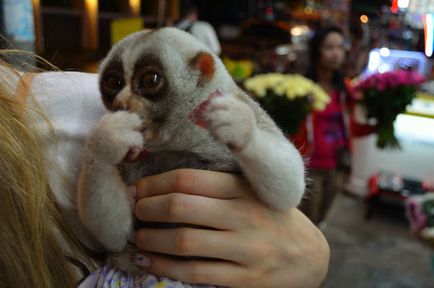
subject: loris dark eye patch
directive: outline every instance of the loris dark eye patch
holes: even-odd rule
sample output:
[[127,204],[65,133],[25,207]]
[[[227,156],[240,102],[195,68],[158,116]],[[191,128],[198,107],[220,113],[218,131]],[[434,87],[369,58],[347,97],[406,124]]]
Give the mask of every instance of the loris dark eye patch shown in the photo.
[[115,99],[119,92],[123,89],[126,84],[124,78],[124,71],[122,63],[117,58],[107,64],[106,68],[102,72],[101,77],[99,83],[100,89],[102,96],[103,101],[105,105],[108,109],[112,109],[114,99]]

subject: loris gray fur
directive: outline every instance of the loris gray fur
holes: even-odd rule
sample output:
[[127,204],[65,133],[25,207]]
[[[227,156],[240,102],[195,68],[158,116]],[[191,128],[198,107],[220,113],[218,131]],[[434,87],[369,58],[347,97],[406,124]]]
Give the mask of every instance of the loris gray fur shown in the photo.
[[[123,252],[133,231],[132,200],[129,195],[127,185],[133,183],[141,177],[177,168],[192,168],[241,173],[247,178],[258,198],[274,209],[283,209],[297,206],[305,189],[304,163],[299,153],[278,128],[269,116],[244,92],[234,82],[219,58],[189,34],[173,28],[164,28],[149,33],[141,32],[130,35],[112,48],[100,67],[100,87],[104,103],[112,112],[102,117],[88,139],[78,187],[78,210],[82,222],[109,252]],[[201,115],[206,124],[206,129],[196,126],[188,117],[195,107],[207,100],[207,106]],[[130,163],[124,159],[137,157],[137,152],[144,148],[150,153],[146,159]],[[209,98],[211,94],[219,96]]]

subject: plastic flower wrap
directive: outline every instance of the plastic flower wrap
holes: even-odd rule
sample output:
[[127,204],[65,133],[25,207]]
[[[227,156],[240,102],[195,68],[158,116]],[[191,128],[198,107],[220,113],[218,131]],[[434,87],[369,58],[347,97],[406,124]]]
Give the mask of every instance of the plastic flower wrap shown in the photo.
[[414,98],[419,85],[425,81],[422,76],[415,72],[404,70],[400,70],[383,73],[379,73],[371,75],[360,82],[356,87],[363,95],[360,100],[366,111],[368,119],[373,118],[377,120],[376,131],[378,137],[376,145],[380,148],[399,148],[399,143],[394,133],[394,128],[393,124],[398,114],[405,112],[406,106],[410,104]]
[[296,73],[292,75],[275,73],[261,74],[248,79],[244,83],[245,89],[252,93],[261,105],[270,115],[281,129],[291,135],[296,133],[300,125],[305,119],[308,113],[314,110],[320,111],[324,109],[330,100],[326,92],[318,85],[309,79]]

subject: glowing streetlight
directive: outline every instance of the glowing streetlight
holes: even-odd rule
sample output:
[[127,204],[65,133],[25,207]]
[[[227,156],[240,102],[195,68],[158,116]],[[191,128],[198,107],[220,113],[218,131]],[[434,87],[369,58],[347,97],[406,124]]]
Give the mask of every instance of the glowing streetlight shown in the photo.
[[370,18],[366,15],[361,15],[360,17],[360,21],[364,24],[368,23],[369,19]]

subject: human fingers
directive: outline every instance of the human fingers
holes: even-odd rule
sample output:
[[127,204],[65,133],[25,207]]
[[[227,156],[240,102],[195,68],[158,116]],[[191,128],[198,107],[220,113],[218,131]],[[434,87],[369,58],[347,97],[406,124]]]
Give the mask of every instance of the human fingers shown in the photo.
[[[134,211],[135,215],[140,221],[149,222],[158,222],[181,223],[203,226],[216,229],[225,230],[232,230],[236,228],[236,223],[227,219],[233,219],[238,214],[232,209],[228,209],[228,204],[226,199],[218,199],[201,196],[176,193],[169,194],[154,196],[141,199],[136,202]],[[222,211],[226,214],[222,217]]]
[[288,223],[289,226],[293,226],[292,231],[297,234],[292,237],[292,245],[288,246],[287,249],[293,260],[296,264],[292,281],[295,283],[304,283],[304,287],[319,287],[326,277],[329,265],[330,257],[330,248],[324,235],[302,212],[297,209],[292,209],[292,214]]
[[[249,281],[248,287],[319,287],[325,277],[327,271],[330,254],[327,242],[322,234],[316,226],[302,213],[299,210],[291,208],[284,212],[275,214],[275,225],[267,225],[263,228],[252,232],[253,246],[249,248],[253,261],[244,265],[250,270],[267,276],[253,283]],[[263,259],[258,262],[257,259]]]
[[227,199],[239,197],[245,193],[245,190],[250,190],[249,186],[245,180],[241,177],[233,174],[211,171],[188,169],[177,169],[160,174],[141,178],[136,184],[136,191],[137,189],[136,199],[140,199],[146,197],[171,193],[182,193],[194,195],[198,195],[222,199]]
[[238,237],[234,237],[234,232],[230,231],[220,231],[203,229],[199,229],[187,227],[179,227],[181,228],[163,229],[143,228],[135,232],[135,245],[145,252],[160,253],[170,255],[203,257],[230,261],[234,263],[241,263],[245,262],[246,255],[243,254],[244,249],[238,249],[240,245]]
[[[240,252],[251,257],[245,257],[246,261],[227,261],[211,262],[203,260],[187,260],[175,259],[158,254],[146,253],[149,257],[151,264],[147,271],[158,276],[164,276],[190,283],[203,283],[236,288],[241,287],[267,287],[271,288],[296,287],[319,287],[326,275],[330,253],[327,242],[321,232],[300,212],[296,209],[290,209],[284,213],[278,213],[281,217],[277,216],[276,225],[266,225],[260,229],[250,229],[246,231],[232,231],[226,235],[233,240],[203,241],[196,241],[192,246],[191,239],[201,239],[204,234],[198,234],[194,237],[185,237],[187,243],[187,251],[205,251],[201,246],[205,247],[210,251],[224,243],[231,247],[224,249]],[[161,242],[163,238],[171,238],[163,236],[153,239]],[[197,253],[193,252],[183,254],[194,255]],[[219,234],[225,231],[214,231]],[[216,258],[222,259],[219,254]],[[205,257],[210,254],[204,253]],[[170,250],[158,250],[162,251],[172,251]]]
[[227,287],[244,287],[240,284],[240,280],[247,278],[248,272],[243,266],[231,262],[223,261],[211,261],[189,260],[182,260],[169,257],[163,255],[147,253],[146,255],[150,260],[151,266],[146,268],[147,273],[178,280],[185,283],[222,286]]

